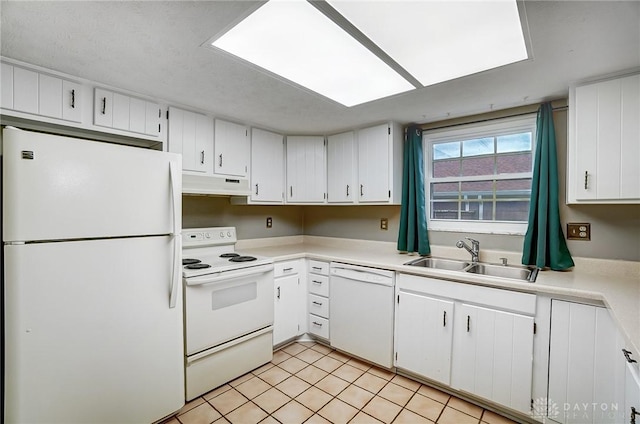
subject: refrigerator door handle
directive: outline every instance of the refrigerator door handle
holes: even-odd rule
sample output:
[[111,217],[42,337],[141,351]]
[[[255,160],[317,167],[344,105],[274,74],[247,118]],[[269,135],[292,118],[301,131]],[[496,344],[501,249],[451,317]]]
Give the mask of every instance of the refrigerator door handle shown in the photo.
[[173,243],[174,247],[173,256],[174,259],[173,264],[169,302],[169,308],[171,309],[175,308],[176,304],[176,300],[178,295],[178,290],[180,286],[181,278],[181,236],[177,234],[173,236]]
[[181,188],[179,185],[180,179],[178,174],[177,165],[175,161],[170,161],[169,164],[170,175],[171,193],[173,215],[173,226],[172,235],[177,236],[180,234],[181,230],[178,217],[180,216],[181,212],[179,208],[178,196],[181,196]]

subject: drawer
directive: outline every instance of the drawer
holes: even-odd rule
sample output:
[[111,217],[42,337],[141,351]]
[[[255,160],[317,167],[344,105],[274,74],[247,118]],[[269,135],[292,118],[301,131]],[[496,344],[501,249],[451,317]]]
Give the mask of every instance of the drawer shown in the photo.
[[313,274],[309,274],[309,282],[308,280],[309,293],[315,294],[326,297],[329,297],[329,277],[327,276],[317,275]]
[[318,295],[308,294],[308,309],[309,313],[320,316],[325,318],[329,318],[329,299],[325,297],[317,296]]
[[309,272],[312,273],[324,275],[329,275],[329,263],[327,262],[317,261],[313,260],[309,260]]
[[301,270],[300,261],[298,260],[294,260],[292,261],[288,261],[278,262],[274,263],[274,277],[276,278],[289,275],[299,274]]
[[323,338],[329,340],[329,320],[309,313],[309,333]]

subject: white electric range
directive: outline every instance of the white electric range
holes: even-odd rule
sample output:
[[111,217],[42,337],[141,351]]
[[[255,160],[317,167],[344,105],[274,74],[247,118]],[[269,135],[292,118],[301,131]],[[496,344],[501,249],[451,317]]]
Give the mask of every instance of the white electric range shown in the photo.
[[185,314],[186,378],[186,400],[191,400],[272,360],[273,305],[274,287],[272,258],[250,256],[234,251],[237,240],[235,227],[213,227],[206,228],[184,229],[182,233],[183,247],[183,271]]

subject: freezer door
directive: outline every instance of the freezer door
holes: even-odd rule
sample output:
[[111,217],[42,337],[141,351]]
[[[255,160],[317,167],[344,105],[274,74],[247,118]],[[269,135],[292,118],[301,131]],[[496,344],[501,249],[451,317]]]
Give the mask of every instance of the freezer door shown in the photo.
[[174,308],[168,307],[171,289],[173,237],[169,236],[13,245],[5,246],[5,423],[152,423],[180,409],[184,403],[184,366],[182,289],[177,290],[178,299]]
[[132,236],[150,234],[171,234],[179,232],[181,225],[181,159],[179,155],[139,148],[37,133],[6,127],[3,132],[3,215],[4,241],[52,240]]

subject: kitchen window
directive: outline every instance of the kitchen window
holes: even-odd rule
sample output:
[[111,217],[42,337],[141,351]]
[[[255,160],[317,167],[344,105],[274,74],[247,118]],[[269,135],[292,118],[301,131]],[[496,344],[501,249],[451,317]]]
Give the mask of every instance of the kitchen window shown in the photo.
[[535,115],[497,120],[424,132],[423,139],[425,149],[425,187],[429,226],[430,230],[473,232],[478,233],[521,234],[526,233],[530,199],[535,139]]

